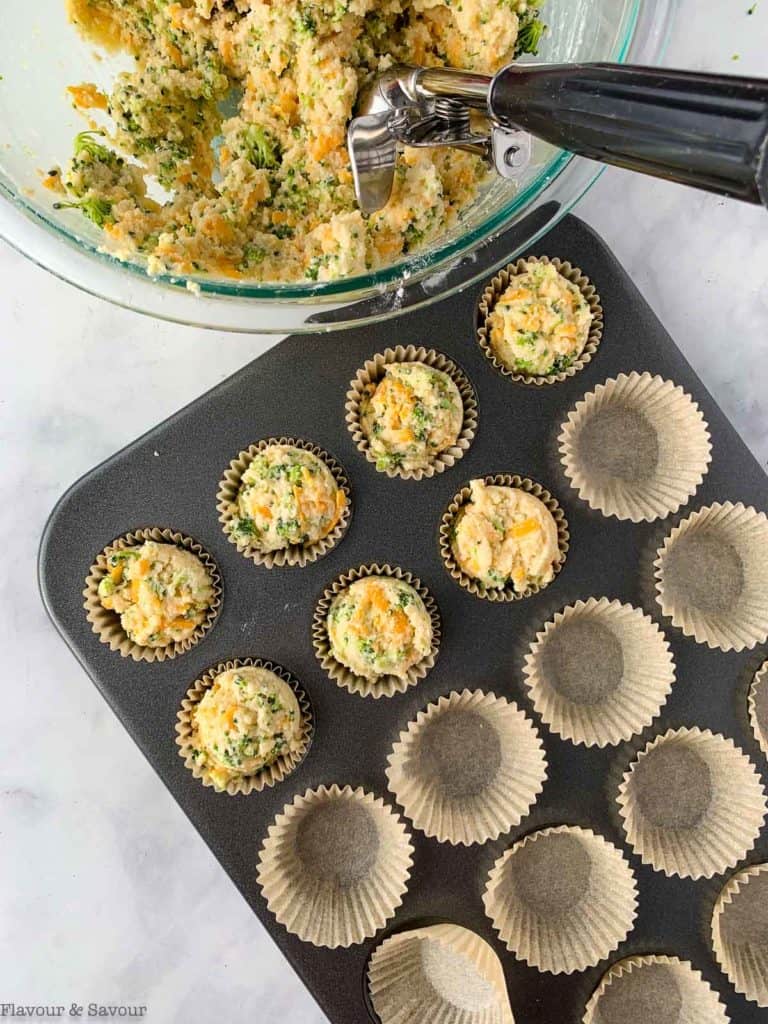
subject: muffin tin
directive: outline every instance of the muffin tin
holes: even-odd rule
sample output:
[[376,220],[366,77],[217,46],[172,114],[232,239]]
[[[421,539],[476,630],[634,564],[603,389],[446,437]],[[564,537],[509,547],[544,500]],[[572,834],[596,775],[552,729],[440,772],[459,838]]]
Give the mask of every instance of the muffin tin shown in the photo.
[[[765,1014],[736,991],[718,965],[711,947],[711,912],[731,871],[710,879],[671,878],[643,864],[626,840],[616,799],[624,773],[652,738],[682,727],[709,729],[733,739],[768,781],[766,760],[751,732],[747,702],[751,679],[765,657],[765,650],[723,652],[697,643],[662,617],[655,598],[653,561],[667,533],[694,510],[721,500],[768,509],[768,479],[605,245],[589,228],[569,215],[535,249],[573,261],[597,285],[604,311],[605,331],[601,347],[581,373],[545,389],[516,384],[495,372],[476,341],[476,313],[483,285],[392,322],[340,333],[288,339],[82,478],[59,501],[44,532],[39,561],[40,588],[49,614],[62,636],[334,1024],[359,1024],[375,1017],[366,990],[366,971],[373,949],[393,932],[447,922],[473,930],[490,944],[503,965],[515,1019],[521,1024],[579,1023],[604,973],[622,958],[652,954],[681,957],[703,974],[737,1024],[760,1024]],[[396,808],[385,774],[393,745],[418,714],[442,696],[466,690],[493,693],[525,710],[543,740],[548,774],[531,812],[509,832],[481,846],[439,843],[406,823],[415,848],[408,886],[395,915],[375,937],[343,949],[318,948],[287,932],[270,912],[256,880],[260,849],[275,818],[296,798],[319,787],[359,787]],[[635,524],[594,512],[570,486],[560,461],[558,433],[575,403],[607,378],[647,370],[681,386],[699,405],[712,436],[712,464],[700,488],[674,517]],[[596,831],[619,849],[634,871],[638,892],[637,917],[627,938],[600,964],[572,974],[543,974],[506,951],[484,910],[483,895],[490,870],[506,850],[532,832],[565,825]],[[660,714],[639,736],[617,746],[576,746],[550,731],[533,709],[523,669],[531,643],[557,611],[594,596],[640,607],[662,627],[675,658],[676,680]],[[251,656],[284,665],[307,692],[315,715],[315,734],[308,755],[285,779],[259,792],[231,798],[202,786],[185,767],[174,741],[177,710],[190,685],[218,662]],[[197,540],[215,559],[223,580],[223,601],[217,622],[201,642],[173,661],[151,664],[120,658],[93,635],[82,605],[83,583],[97,552],[130,529],[169,527]],[[216,510],[216,488],[230,460],[260,438],[283,435],[305,438],[331,453],[343,465],[351,486],[353,513],[348,532],[333,549],[311,564],[267,570],[244,559],[223,534]],[[418,481],[387,478],[359,453],[345,423],[345,396],[358,370],[378,351],[410,343],[436,349],[455,361],[469,377],[478,399],[479,428],[470,448],[449,471]],[[439,655],[431,672],[403,693],[378,700],[349,693],[326,675],[313,650],[312,619],[318,600],[336,577],[359,565],[388,564],[414,574],[436,599],[442,623]],[[562,571],[544,591],[513,603],[480,601],[450,578],[439,553],[438,528],[443,510],[468,479],[507,472],[541,482],[561,504],[568,521],[570,548]],[[740,867],[768,860],[766,827]],[[506,250],[504,236],[492,244],[500,263]]]

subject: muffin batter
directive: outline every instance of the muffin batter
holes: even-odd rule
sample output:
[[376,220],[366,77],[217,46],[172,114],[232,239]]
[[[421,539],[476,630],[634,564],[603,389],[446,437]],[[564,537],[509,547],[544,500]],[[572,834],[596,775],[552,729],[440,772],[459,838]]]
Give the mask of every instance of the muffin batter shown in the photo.
[[371,452],[377,457],[377,469],[401,468],[410,470],[424,468],[441,452],[455,444],[463,424],[463,405],[457,386],[447,374],[418,362],[393,364],[387,367],[384,377],[376,384],[371,384],[361,407],[361,425],[368,439]]

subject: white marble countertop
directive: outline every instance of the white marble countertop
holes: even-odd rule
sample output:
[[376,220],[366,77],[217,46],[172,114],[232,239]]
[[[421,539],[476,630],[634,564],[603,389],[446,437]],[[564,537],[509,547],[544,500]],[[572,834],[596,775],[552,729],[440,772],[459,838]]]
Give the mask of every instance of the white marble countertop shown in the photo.
[[[295,1024],[320,1024],[324,1017],[48,622],[35,587],[35,557],[42,526],[57,497],[79,475],[258,354],[271,343],[263,337],[213,335],[146,319],[80,294],[0,245],[0,340],[3,370],[0,398],[0,481],[6,498],[0,509],[0,541],[6,564],[0,588],[0,634],[5,661],[3,751],[0,767],[0,1002],[147,1004],[146,1020],[184,1024],[221,1020],[231,1024],[285,1020]],[[706,384],[763,465],[768,459],[768,219],[764,211],[609,170],[576,211],[601,231]],[[768,38],[768,0],[748,18],[749,0],[721,0],[705,6],[698,0],[684,0],[666,63],[760,74]],[[713,7],[725,15],[713,28]]]

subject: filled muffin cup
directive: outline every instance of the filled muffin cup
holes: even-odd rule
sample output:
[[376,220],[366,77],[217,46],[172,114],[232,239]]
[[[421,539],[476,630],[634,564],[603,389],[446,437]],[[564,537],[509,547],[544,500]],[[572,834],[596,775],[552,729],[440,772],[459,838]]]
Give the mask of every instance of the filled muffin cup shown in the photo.
[[406,891],[412,863],[413,848],[408,831],[399,816],[384,801],[359,788],[332,786],[309,790],[298,796],[277,815],[261,848],[258,866],[258,883],[268,908],[282,926],[303,941],[318,947],[345,948],[371,938],[393,916]]
[[688,394],[671,382],[649,373],[634,373],[620,375],[599,385],[576,404],[563,425],[559,438],[562,461],[566,476],[581,498],[592,508],[619,519],[637,522],[661,519],[675,512],[691,498],[701,484],[711,461],[710,436],[701,411]]
[[587,1005],[581,1024],[684,1024],[728,1024],[729,1017],[717,994],[690,962],[672,956],[651,954],[643,956],[632,956],[615,962],[602,978]]
[[768,808],[760,776],[749,759],[729,738],[697,728],[670,730],[649,742],[630,766],[620,785],[617,800],[627,840],[642,862],[669,876],[708,878],[727,870],[743,859],[756,842]]
[[736,991],[761,1007],[768,1007],[768,863],[761,863],[744,868],[732,876],[724,886],[715,904],[711,924],[712,947],[717,960]]
[[768,662],[766,660],[757,672],[751,685],[748,697],[748,707],[750,722],[757,742],[766,756],[768,756]]
[[[212,628],[221,610],[222,598],[222,580],[215,561],[206,549],[194,539],[179,532],[166,528],[151,527],[133,530],[115,539],[100,552],[87,575],[83,594],[86,617],[98,639],[112,650],[137,662],[155,663],[170,660],[188,651],[199,643]],[[146,646],[133,641],[124,630],[118,613],[104,607],[99,596],[99,584],[110,574],[109,557],[126,549],[140,546],[148,541],[173,545],[196,556],[205,568],[211,582],[212,598],[203,620],[184,638],[159,647]]]
[[373,1008],[382,1024],[402,1024],[406,1021],[451,1024],[514,1024],[503,968],[497,955],[490,945],[472,930],[446,923],[396,932],[384,940],[373,950],[367,970],[368,991]]
[[[346,422],[355,445],[365,458],[389,477],[413,480],[429,478],[454,466],[470,447],[475,436],[478,423],[478,404],[474,389],[464,371],[452,360],[435,350],[413,345],[398,345],[375,355],[365,363],[351,382],[346,397]],[[456,441],[444,450],[439,452],[424,466],[409,468],[397,464],[377,465],[379,459],[372,449],[363,421],[363,406],[366,398],[384,378],[388,368],[395,363],[422,363],[447,375],[457,388],[463,406],[463,421]]]
[[525,679],[534,707],[552,731],[576,744],[601,747],[620,743],[645,729],[660,712],[668,697],[675,679],[675,667],[669,645],[659,627],[639,609],[615,600],[589,598],[586,602],[579,601],[556,614],[537,635],[526,658],[524,667]]
[[487,586],[483,581],[472,576],[460,566],[453,550],[452,541],[457,518],[471,502],[471,488],[468,482],[454,496],[441,517],[438,530],[438,546],[443,563],[451,578],[474,597],[495,602],[511,602],[534,596],[555,580],[564,565],[569,547],[570,538],[567,519],[561,506],[548,490],[538,483],[518,475],[498,474],[483,477],[481,482],[487,486],[497,486],[519,489],[539,499],[553,516],[557,532],[558,554],[553,566],[554,580],[544,584],[532,584],[523,591],[516,591],[511,581],[500,587]]
[[[526,385],[544,386],[562,382],[578,373],[594,358],[602,339],[604,325],[603,310],[598,293],[588,277],[567,261],[544,256],[522,258],[504,268],[491,280],[482,293],[477,310],[477,340],[484,355],[497,371],[514,382]],[[578,288],[586,302],[592,318],[589,333],[583,349],[568,367],[555,373],[545,374],[534,374],[518,371],[506,365],[498,356],[491,345],[489,319],[502,295],[509,286],[512,277],[524,273],[534,264],[550,265],[569,282]]]
[[499,858],[490,872],[483,897],[486,912],[501,940],[516,958],[541,971],[556,974],[569,974],[593,966],[610,955],[633,929],[637,908],[637,888],[632,870],[619,849],[596,832],[576,826],[563,825],[533,832],[516,843]]
[[[203,785],[232,796],[249,794],[277,784],[292,772],[304,759],[311,744],[314,732],[314,716],[308,696],[296,678],[283,667],[272,662],[250,657],[222,662],[210,668],[191,685],[182,701],[177,715],[176,740],[179,754],[195,779],[199,779]],[[225,672],[245,667],[261,668],[276,675],[291,688],[296,697],[301,715],[301,727],[297,749],[282,754],[270,763],[253,773],[239,775],[229,780],[223,788],[214,781],[210,767],[201,756],[196,744],[196,731],[194,717],[196,709],[219,675]]]
[[[227,538],[241,554],[263,568],[270,569],[278,567],[303,567],[321,558],[338,544],[346,532],[352,517],[351,488],[343,467],[332,455],[317,445],[304,440],[285,437],[264,439],[251,445],[232,460],[219,484],[217,495],[217,508],[219,521]],[[238,497],[244,475],[256,457],[269,448],[276,445],[293,447],[312,454],[324,463],[330,472],[339,491],[344,497],[344,504],[332,529],[324,536],[314,542],[292,543],[284,547],[269,551],[262,550],[248,537],[240,534],[236,527],[238,519]]]
[[[389,565],[370,564],[358,567],[338,576],[324,591],[315,608],[312,631],[315,654],[324,670],[336,684],[354,694],[377,699],[402,693],[425,677],[433,668],[438,655],[441,637],[441,623],[439,610],[435,600],[427,588],[411,573]],[[431,644],[429,652],[400,676],[389,674],[371,678],[357,674],[336,658],[333,652],[328,627],[328,615],[336,597],[341,594],[353,583],[359,580],[377,576],[402,581],[414,589],[419,596],[429,617],[431,628]]]
[[491,693],[465,690],[441,697],[418,714],[394,745],[386,772],[389,788],[413,826],[441,842],[469,845],[495,839],[518,824],[529,812],[542,790],[547,774],[547,763],[543,746],[533,722],[516,705]]

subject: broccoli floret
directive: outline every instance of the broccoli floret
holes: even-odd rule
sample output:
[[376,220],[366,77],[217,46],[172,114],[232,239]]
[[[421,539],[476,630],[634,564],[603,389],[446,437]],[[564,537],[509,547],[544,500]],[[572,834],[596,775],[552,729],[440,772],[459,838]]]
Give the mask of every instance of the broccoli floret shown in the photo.
[[514,56],[518,57],[526,53],[537,55],[540,41],[546,27],[540,19],[540,12],[536,10],[530,10],[520,16],[519,27]]
[[90,198],[74,203],[68,203],[60,202],[54,203],[54,209],[78,209],[89,219],[99,227],[103,228],[106,223],[114,223],[114,219],[112,216],[112,203],[107,200],[99,198]]
[[243,141],[248,159],[259,169],[273,169],[279,167],[279,150],[278,145],[265,129],[257,125],[250,125],[243,131]]
[[99,161],[106,163],[111,163],[115,158],[115,154],[104,146],[95,140],[99,137],[103,137],[104,133],[89,131],[83,131],[76,136],[74,142],[74,156],[77,157],[86,154]]

